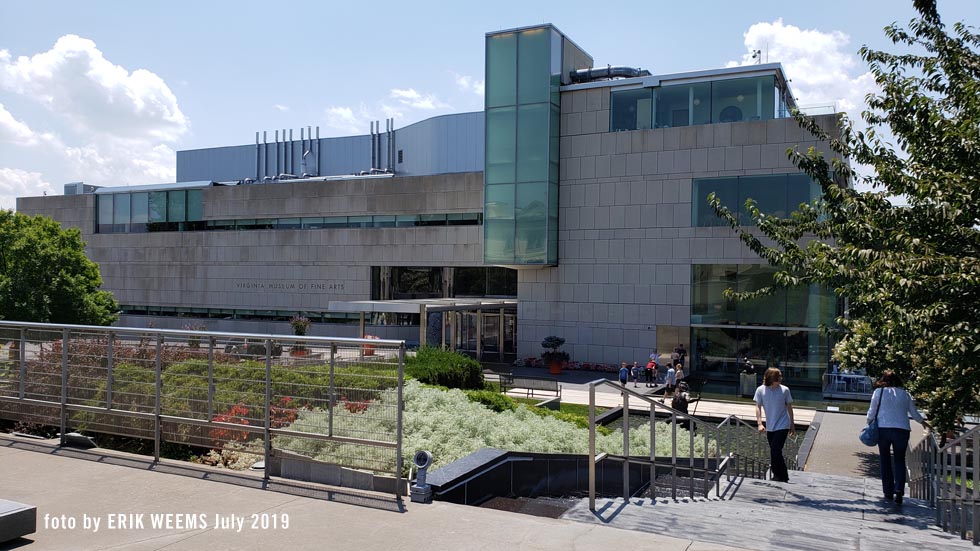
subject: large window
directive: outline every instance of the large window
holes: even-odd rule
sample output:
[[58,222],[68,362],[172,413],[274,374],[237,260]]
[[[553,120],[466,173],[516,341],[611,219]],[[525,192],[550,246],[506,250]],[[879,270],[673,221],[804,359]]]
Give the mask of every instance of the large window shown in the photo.
[[713,191],[723,206],[738,214],[739,223],[743,225],[752,225],[753,221],[745,205],[746,199],[753,199],[761,212],[769,216],[786,217],[792,212],[798,210],[801,204],[810,202],[820,197],[821,191],[819,186],[804,173],[746,176],[703,179],[695,179],[692,183],[692,225],[700,227],[728,225],[726,221],[717,216],[706,200]]
[[690,373],[707,373],[712,378],[733,380],[749,359],[759,373],[771,367],[779,368],[783,372],[784,380],[787,384],[819,385],[821,376],[829,364],[832,345],[830,338],[816,330],[796,330],[730,327],[697,327],[692,327]]
[[[672,127],[771,119],[786,116],[785,99],[781,93],[777,93],[774,75],[669,85],[651,88],[612,91],[610,100],[611,106],[610,130],[614,131]],[[781,100],[783,107],[777,105]]]
[[750,300],[732,301],[724,298],[724,291],[729,288],[742,293],[756,291],[771,285],[777,269],[766,264],[701,264],[692,266],[692,325],[727,325],[817,328],[821,325],[832,325],[839,312],[839,302],[833,291],[816,284],[777,290],[773,293]]
[[494,267],[461,267],[451,268],[429,267],[386,267],[374,266],[372,270],[371,295],[373,300],[441,298],[445,295],[445,286],[443,274],[449,271],[452,281],[451,297],[517,297],[517,271],[513,269]]

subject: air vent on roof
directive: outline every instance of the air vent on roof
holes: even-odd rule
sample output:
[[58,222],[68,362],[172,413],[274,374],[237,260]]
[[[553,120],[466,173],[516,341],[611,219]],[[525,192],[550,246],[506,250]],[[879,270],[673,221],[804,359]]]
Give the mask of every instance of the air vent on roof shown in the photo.
[[647,76],[651,74],[648,70],[622,66],[615,66],[607,65],[606,68],[583,69],[570,71],[569,76],[573,84],[589,82],[597,80],[606,80],[616,78],[633,78]]

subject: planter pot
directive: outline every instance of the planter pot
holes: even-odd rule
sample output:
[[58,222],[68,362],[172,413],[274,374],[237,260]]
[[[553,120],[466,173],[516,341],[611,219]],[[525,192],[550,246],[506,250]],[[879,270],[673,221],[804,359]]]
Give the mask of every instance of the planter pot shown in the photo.
[[298,357],[301,356],[306,356],[310,353],[308,349],[293,349],[291,350],[290,351],[290,356]]
[[548,367],[549,369],[549,374],[557,375],[561,374],[563,366],[563,362],[551,362]]

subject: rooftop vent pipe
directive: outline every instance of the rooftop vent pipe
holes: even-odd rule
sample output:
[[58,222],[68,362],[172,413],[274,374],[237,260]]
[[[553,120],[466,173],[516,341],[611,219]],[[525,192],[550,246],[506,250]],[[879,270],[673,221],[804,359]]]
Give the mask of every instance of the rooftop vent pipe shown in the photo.
[[570,79],[573,84],[584,83],[599,80],[604,80],[616,78],[634,78],[652,75],[649,71],[625,66],[615,66],[607,65],[607,68],[599,68],[574,70],[569,73]]

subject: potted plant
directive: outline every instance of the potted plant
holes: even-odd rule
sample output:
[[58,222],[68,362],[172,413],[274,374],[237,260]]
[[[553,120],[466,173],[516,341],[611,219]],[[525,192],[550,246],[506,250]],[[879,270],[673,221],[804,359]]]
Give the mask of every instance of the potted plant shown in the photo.
[[[303,316],[297,316],[291,318],[290,323],[295,336],[305,336],[310,325],[310,320]],[[304,345],[300,343],[296,343],[292,348],[289,355],[296,356],[301,356],[306,355],[308,351]]]
[[569,354],[558,349],[565,343],[565,339],[557,336],[548,336],[542,342],[542,347],[547,350],[541,354],[541,358],[544,364],[548,366],[550,374],[560,374],[563,366],[570,358]]

